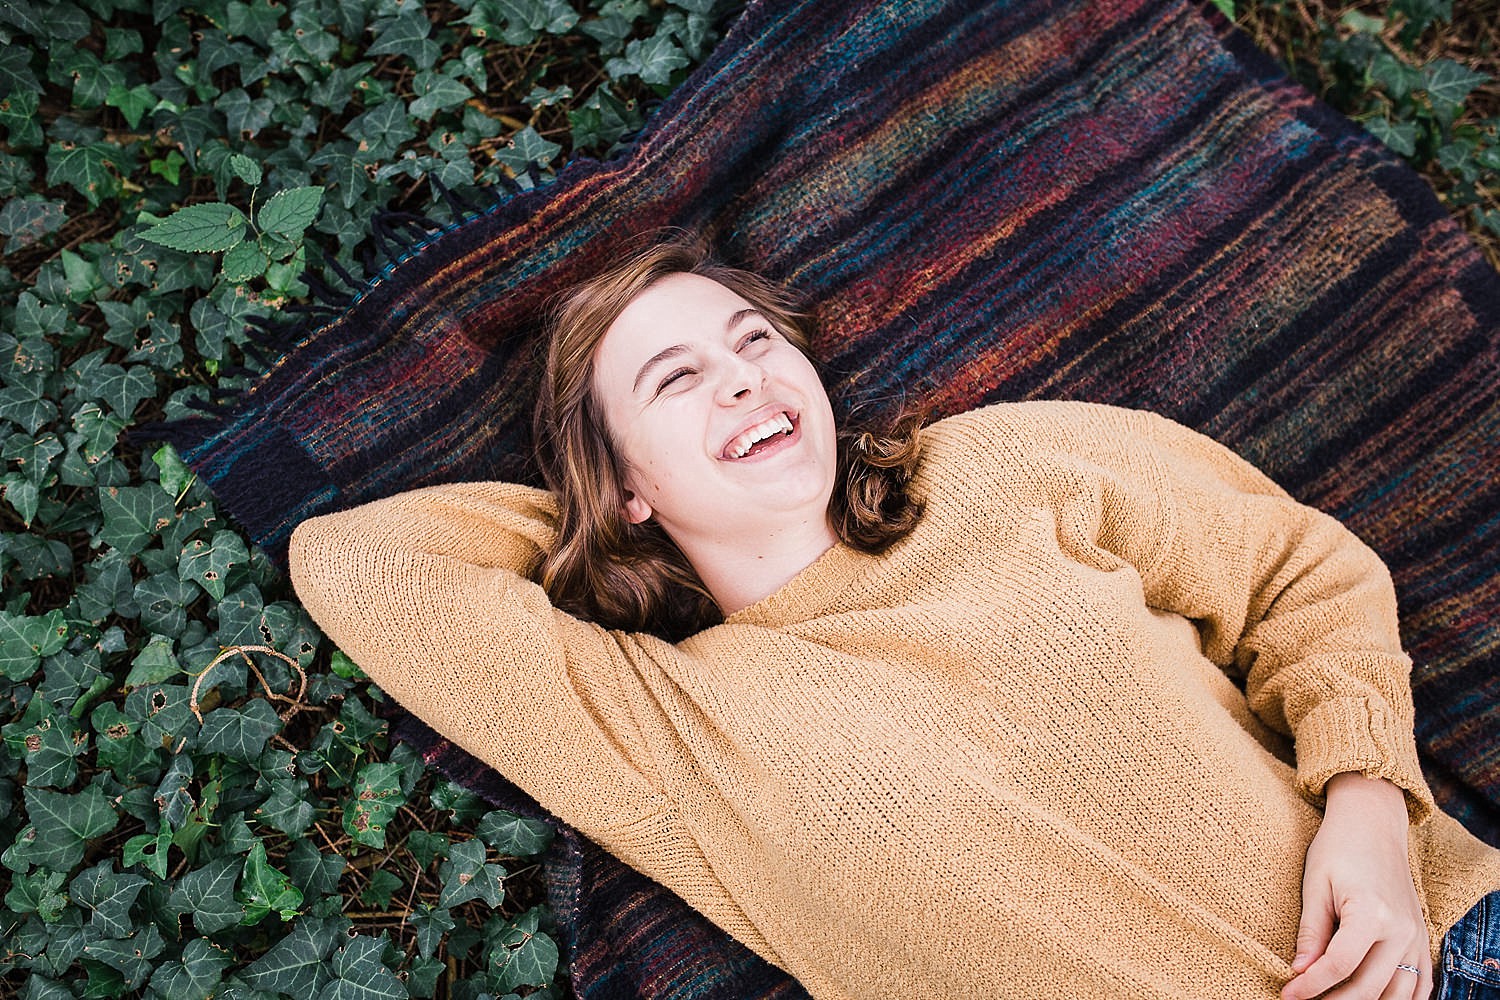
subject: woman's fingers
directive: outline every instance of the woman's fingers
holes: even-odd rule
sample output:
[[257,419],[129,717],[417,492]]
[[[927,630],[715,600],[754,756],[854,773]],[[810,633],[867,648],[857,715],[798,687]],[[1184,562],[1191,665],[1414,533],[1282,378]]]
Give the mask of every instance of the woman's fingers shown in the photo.
[[1429,1000],[1433,983],[1431,958],[1427,953],[1425,938],[1418,942],[1379,939],[1378,934],[1344,924],[1334,936],[1323,955],[1287,985],[1282,994],[1284,1000],[1310,1000],[1314,997],[1336,1000]]
[[[1287,984],[1282,993],[1283,1000],[1310,1000],[1352,979],[1360,972],[1368,984],[1376,976],[1370,963],[1387,954],[1393,955],[1387,967],[1393,969],[1403,950],[1386,942],[1378,942],[1375,925],[1351,921],[1341,925],[1320,957]],[[1365,994],[1351,993],[1350,997],[1363,995],[1372,1000],[1380,996],[1386,981],[1381,981],[1381,988]]]

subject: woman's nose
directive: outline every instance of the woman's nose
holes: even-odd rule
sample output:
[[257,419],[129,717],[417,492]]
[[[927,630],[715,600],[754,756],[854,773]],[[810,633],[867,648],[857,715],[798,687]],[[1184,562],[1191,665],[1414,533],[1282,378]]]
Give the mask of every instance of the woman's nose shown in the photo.
[[727,405],[751,395],[764,383],[765,374],[760,366],[743,358],[736,354],[731,354],[726,357],[719,382],[718,391],[719,401]]

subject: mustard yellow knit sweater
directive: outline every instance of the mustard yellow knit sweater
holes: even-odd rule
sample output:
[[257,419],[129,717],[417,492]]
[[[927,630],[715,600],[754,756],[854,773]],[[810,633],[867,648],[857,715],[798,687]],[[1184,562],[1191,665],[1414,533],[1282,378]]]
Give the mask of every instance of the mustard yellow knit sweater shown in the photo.
[[624,860],[667,886],[760,954],[791,972],[820,1000],[981,997],[1271,997],[1290,976],[1304,852],[1319,823],[1319,795],[1329,776],[1348,769],[1388,778],[1408,791],[1413,864],[1436,945],[1443,931],[1500,881],[1500,857],[1434,808],[1416,764],[1407,659],[1398,647],[1393,589],[1379,560],[1334,520],[1298,504],[1226,449],[1161,417],[1086,404],[1033,403],[992,406],[930,427],[917,486],[927,512],[911,536],[877,558],[837,545],[775,594],[679,644],[602,629],[555,611],[527,575],[553,537],[554,504],[545,492],[480,482],[421,490],[302,524],[291,542],[294,583],[309,612],[390,695]]

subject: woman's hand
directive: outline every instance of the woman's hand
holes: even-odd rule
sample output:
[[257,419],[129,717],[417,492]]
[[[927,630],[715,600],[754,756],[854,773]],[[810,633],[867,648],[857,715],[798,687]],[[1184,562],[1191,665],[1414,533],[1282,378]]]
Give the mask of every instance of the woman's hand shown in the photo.
[[1303,909],[1292,968],[1297,975],[1282,989],[1282,1000],[1308,1000],[1321,995],[1342,1000],[1428,1000],[1433,981],[1428,933],[1408,865],[1408,815],[1403,792],[1390,782],[1345,772],[1327,782],[1325,818],[1306,855],[1303,884]]

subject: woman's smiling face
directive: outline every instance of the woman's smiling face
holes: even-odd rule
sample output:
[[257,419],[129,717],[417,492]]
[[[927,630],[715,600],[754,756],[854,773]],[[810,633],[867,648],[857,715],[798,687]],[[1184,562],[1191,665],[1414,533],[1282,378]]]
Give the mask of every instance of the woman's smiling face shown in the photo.
[[835,424],[827,396],[811,361],[743,297],[700,274],[676,273],[661,279],[635,298],[611,325],[594,356],[593,390],[623,469],[627,519],[637,523],[653,517],[684,550],[757,531],[776,532],[815,520],[825,523],[836,472]]

